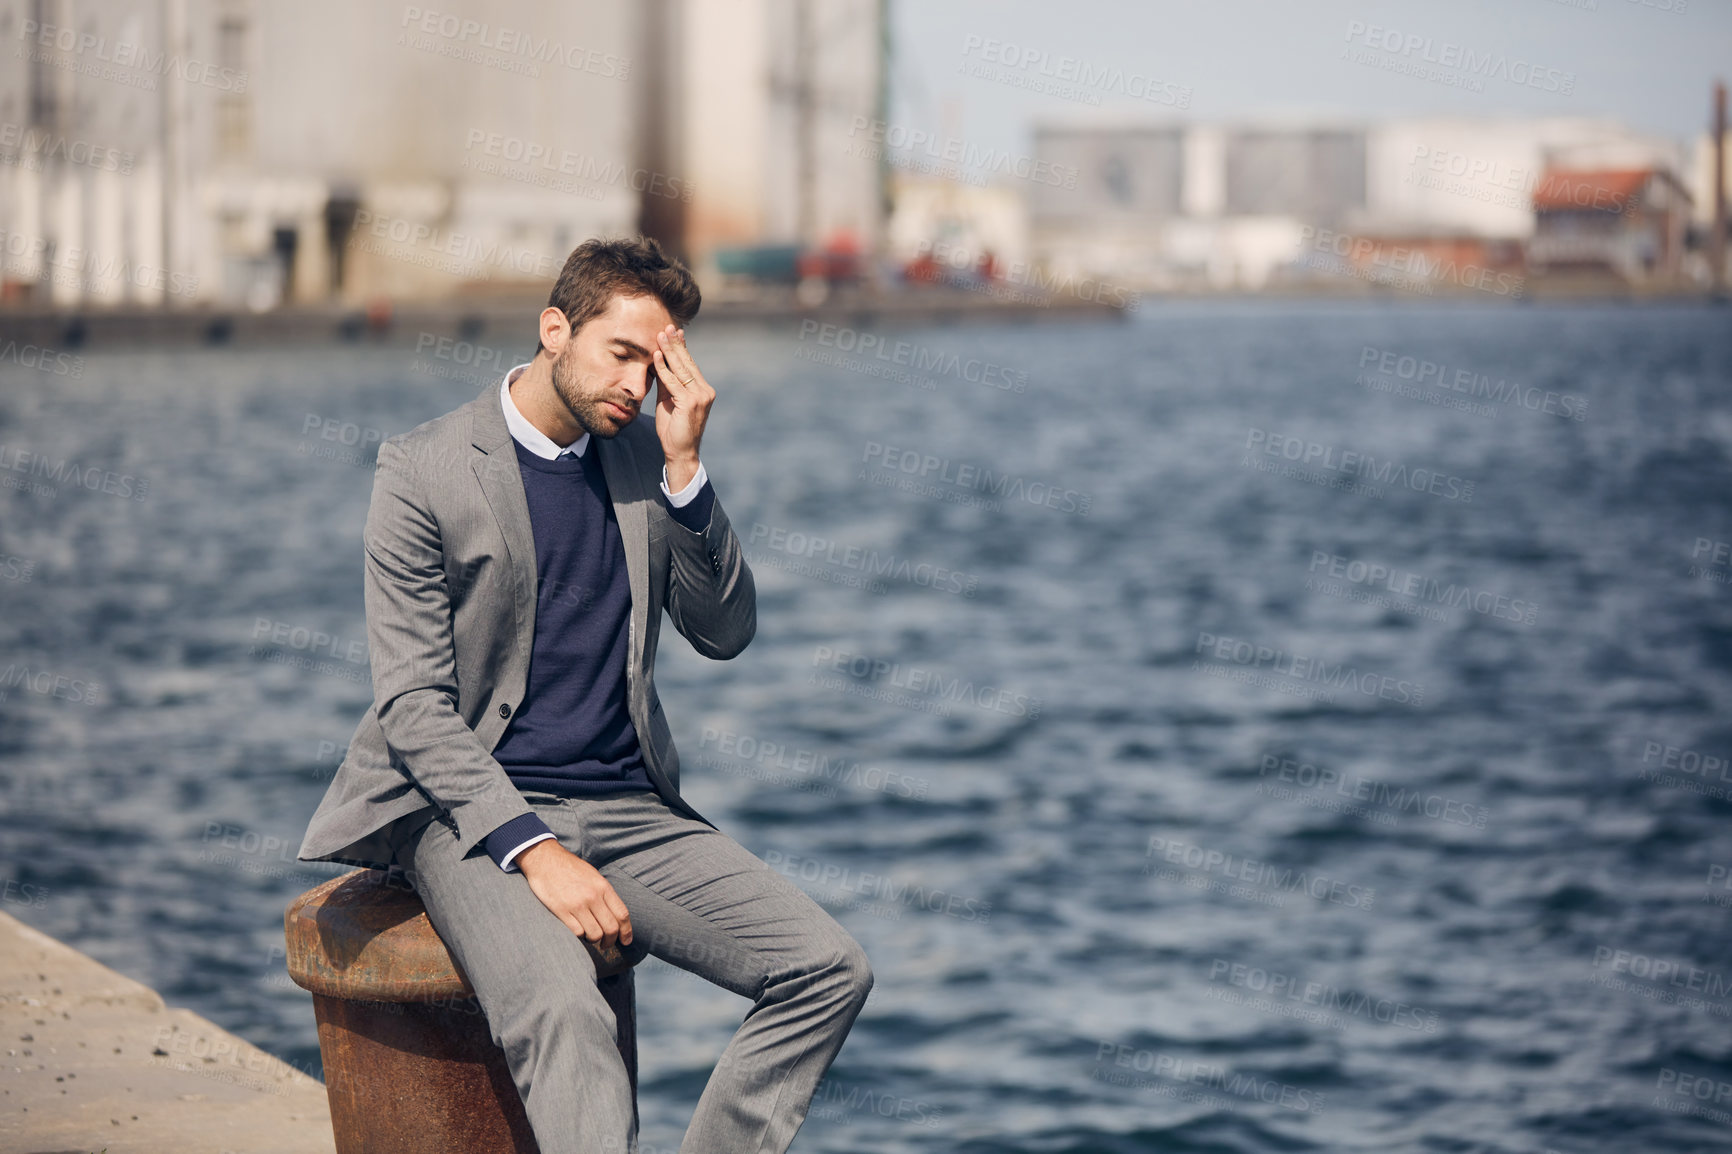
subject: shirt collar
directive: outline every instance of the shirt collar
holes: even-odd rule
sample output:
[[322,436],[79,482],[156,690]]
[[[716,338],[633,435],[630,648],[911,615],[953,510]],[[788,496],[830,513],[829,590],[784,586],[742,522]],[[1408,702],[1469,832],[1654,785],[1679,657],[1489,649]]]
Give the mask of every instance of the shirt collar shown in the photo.
[[516,441],[535,455],[544,459],[553,460],[568,449],[581,459],[589,443],[590,435],[587,431],[570,444],[562,446],[554,442],[523,416],[515,405],[509,391],[510,386],[529,366],[528,362],[512,368],[502,381],[500,392],[504,418],[508,429]]

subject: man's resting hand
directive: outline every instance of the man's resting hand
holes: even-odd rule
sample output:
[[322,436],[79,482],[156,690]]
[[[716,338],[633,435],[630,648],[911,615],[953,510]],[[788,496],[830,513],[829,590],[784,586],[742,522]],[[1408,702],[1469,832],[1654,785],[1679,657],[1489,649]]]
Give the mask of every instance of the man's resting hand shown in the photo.
[[578,936],[610,953],[616,945],[629,945],[633,939],[629,912],[611,885],[592,865],[563,848],[555,839],[548,839],[531,846],[517,857],[516,862],[536,897]]

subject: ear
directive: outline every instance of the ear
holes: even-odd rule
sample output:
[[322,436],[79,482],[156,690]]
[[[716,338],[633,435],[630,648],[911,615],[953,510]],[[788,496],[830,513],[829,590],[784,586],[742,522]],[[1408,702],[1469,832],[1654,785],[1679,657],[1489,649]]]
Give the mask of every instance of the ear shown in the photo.
[[539,316],[539,334],[541,345],[554,357],[559,356],[571,335],[571,331],[568,320],[562,310],[553,306],[547,306]]

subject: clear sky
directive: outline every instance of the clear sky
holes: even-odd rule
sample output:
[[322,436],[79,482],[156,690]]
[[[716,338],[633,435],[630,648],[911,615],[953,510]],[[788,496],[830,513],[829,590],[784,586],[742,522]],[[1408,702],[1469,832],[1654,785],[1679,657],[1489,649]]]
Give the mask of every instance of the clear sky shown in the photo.
[[[1127,88],[1133,76],[1167,85],[1152,102],[1091,85],[1103,109],[1139,110],[1151,116],[1206,121],[1252,116],[1317,114],[1358,118],[1420,114],[1483,116],[1580,115],[1612,118],[1664,136],[1690,140],[1707,130],[1712,80],[1732,77],[1732,0],[1249,0],[1161,0],[1139,3],[1080,0],[891,0],[894,14],[893,119],[986,147],[1020,152],[1028,147],[1028,124],[1037,117],[1091,114],[1088,103],[1018,86],[1043,82],[1041,60],[1006,66],[1044,50],[1046,73],[1058,73],[1067,55],[1096,72],[1122,68]],[[1492,59],[1496,75],[1479,74],[1482,92],[1411,73],[1461,59],[1447,51]],[[991,69],[990,79],[964,73],[968,65]],[[1372,27],[1387,30],[1373,42]]]

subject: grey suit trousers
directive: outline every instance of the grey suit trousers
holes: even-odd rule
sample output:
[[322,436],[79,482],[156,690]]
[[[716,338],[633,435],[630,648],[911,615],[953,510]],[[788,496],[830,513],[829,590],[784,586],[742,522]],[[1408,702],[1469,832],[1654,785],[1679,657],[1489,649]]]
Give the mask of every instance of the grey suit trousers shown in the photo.
[[[527,790],[522,793],[563,846],[599,869],[629,910],[635,939],[629,953],[653,955],[751,1000],[744,1022],[725,1049],[700,1098],[680,1154],[778,1154],[789,1147],[820,1081],[834,1059],[872,987],[872,973],[862,948],[816,902],[724,833],[673,812],[653,791],[571,799]],[[627,1072],[615,1046],[615,1019],[597,987],[594,965],[584,944],[535,897],[521,873],[505,873],[482,851],[459,857],[457,834],[445,818],[406,832],[394,851],[439,934],[471,982],[495,1040],[504,1052],[542,1154],[629,1154],[636,1149],[636,1123]]]

